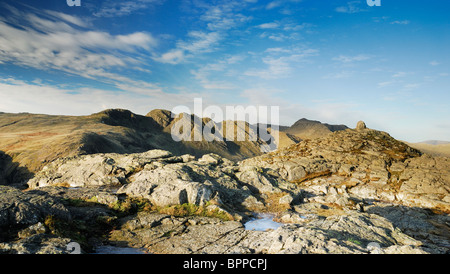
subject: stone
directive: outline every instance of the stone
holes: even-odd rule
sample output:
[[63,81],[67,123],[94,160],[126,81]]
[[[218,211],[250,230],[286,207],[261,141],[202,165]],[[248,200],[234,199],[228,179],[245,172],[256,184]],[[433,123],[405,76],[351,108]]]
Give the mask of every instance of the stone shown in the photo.
[[173,155],[170,152],[162,150],[151,150],[147,152],[125,155],[111,153],[105,154],[83,155],[70,158],[62,158],[55,161],[44,167],[41,172],[38,172],[35,177],[28,181],[29,188],[36,188],[55,185],[74,187],[109,186],[114,187],[121,186],[131,174],[144,168],[147,164],[154,163],[168,159]]
[[39,222],[26,228],[18,232],[18,237],[21,238],[26,238],[37,234],[41,234],[46,232],[46,229],[43,223],[41,222]]
[[206,154],[199,159],[200,164],[201,163],[204,163],[213,165],[217,165],[223,162],[222,157],[216,154],[210,153],[211,154]]
[[181,156],[183,162],[185,163],[190,162],[195,160],[195,156],[189,154],[185,154]]
[[365,123],[362,121],[358,121],[357,125],[356,126],[356,130],[362,130],[367,128]]
[[283,223],[303,223],[308,220],[307,219],[306,217],[298,213],[294,212],[285,212],[287,213],[282,213],[281,216],[277,217],[276,220]]
[[19,228],[36,224],[44,221],[45,217],[50,216],[54,216],[62,220],[71,221],[71,215],[68,209],[58,200],[42,192],[29,191],[23,192],[12,187],[0,186],[0,227]]
[[236,178],[240,181],[253,187],[257,189],[257,193],[261,192],[262,193],[268,193],[277,192],[277,190],[274,186],[275,182],[272,180],[262,172],[262,169],[254,167],[248,167],[243,171],[235,173]]
[[67,248],[68,244],[73,241],[68,238],[64,238],[53,235],[41,233],[14,242],[6,243],[0,243],[0,254],[70,254],[70,252]]
[[283,205],[285,204],[290,205],[294,200],[294,198],[289,194],[286,195],[280,198],[278,202],[279,202],[279,204]]

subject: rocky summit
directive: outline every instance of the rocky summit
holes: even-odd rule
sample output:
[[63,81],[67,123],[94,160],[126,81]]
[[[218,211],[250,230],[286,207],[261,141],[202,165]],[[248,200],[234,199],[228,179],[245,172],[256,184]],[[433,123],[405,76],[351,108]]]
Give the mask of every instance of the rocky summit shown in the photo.
[[[168,254],[285,254],[376,253],[383,254],[414,253],[450,254],[450,158],[427,155],[393,138],[387,133],[367,128],[364,123],[358,123],[357,129],[338,129],[318,138],[306,139],[269,153],[236,161],[215,153],[205,153],[199,156],[188,153],[176,153],[163,149],[153,149],[137,152],[110,152],[67,155],[48,162],[34,172],[26,182],[27,189],[23,190],[10,183],[11,174],[0,168],[0,224],[0,253],[70,253],[69,243],[78,243],[83,253],[93,253],[102,245],[139,248],[149,253]],[[264,213],[283,225],[275,229],[261,230],[247,230],[245,223],[256,218],[258,213]],[[166,112],[158,111],[148,115],[164,128],[173,123]],[[0,165],[10,161],[7,155],[0,154]]]

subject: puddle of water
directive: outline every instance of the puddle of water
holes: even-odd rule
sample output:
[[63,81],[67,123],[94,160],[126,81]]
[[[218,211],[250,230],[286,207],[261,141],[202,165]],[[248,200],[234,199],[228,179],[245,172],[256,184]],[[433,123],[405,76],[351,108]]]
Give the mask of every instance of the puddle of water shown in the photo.
[[274,215],[270,214],[258,214],[257,213],[256,218],[253,218],[249,221],[244,224],[245,229],[248,230],[265,231],[268,229],[276,229],[284,224],[273,221]]
[[95,254],[147,254],[142,250],[137,248],[125,247],[119,247],[106,245],[104,246],[100,246],[96,247],[96,251]]

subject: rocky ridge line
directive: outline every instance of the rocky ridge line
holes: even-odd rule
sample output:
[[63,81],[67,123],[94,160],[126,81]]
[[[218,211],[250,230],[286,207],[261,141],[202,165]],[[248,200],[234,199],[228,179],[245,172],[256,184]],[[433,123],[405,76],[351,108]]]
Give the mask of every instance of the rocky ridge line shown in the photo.
[[[177,156],[165,150],[151,150],[143,153],[125,154],[106,153],[62,158],[49,164],[28,182],[30,190],[22,191],[6,186],[1,187],[0,216],[1,231],[9,231],[0,240],[0,253],[66,252],[63,247],[68,242],[83,239],[83,248],[88,249],[104,243],[144,248],[154,253],[449,253],[450,165],[448,158],[436,158],[424,155],[385,133],[361,127],[356,130],[337,131],[325,137],[302,142],[280,150],[236,163],[214,154],[207,154],[198,159],[188,154]],[[272,231],[246,231],[243,224],[254,212],[272,212],[284,225]],[[80,230],[82,235],[64,232],[60,230],[76,224],[95,229]],[[381,247],[374,250],[367,247],[374,243]]]

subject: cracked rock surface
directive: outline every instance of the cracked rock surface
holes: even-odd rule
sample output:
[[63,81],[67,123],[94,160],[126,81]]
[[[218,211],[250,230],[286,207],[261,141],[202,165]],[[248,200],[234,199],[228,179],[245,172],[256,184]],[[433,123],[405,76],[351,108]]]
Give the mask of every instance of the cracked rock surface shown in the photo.
[[[361,127],[357,130],[350,129],[334,132],[322,138],[308,140],[256,157],[247,159],[237,163],[214,154],[207,154],[198,159],[191,155],[176,156],[166,150],[151,150],[146,152],[129,154],[102,153],[62,158],[48,164],[28,182],[28,190],[20,190],[10,186],[0,186],[0,253],[69,253],[66,247],[69,242],[79,242],[84,252],[95,252],[95,247],[103,244],[141,248],[151,253],[206,253],[211,254],[246,253],[450,253],[450,159],[443,157],[430,157],[391,137],[387,133]],[[245,230],[244,223],[257,212],[271,212],[283,225],[275,230],[261,231]]]

